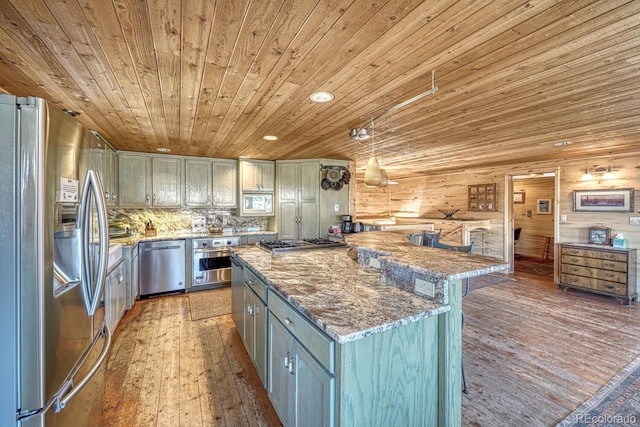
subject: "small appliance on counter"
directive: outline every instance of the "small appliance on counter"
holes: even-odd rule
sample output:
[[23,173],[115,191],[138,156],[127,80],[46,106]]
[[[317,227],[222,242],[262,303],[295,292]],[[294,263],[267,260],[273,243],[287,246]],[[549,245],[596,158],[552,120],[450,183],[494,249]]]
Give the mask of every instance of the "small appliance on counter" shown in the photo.
[[352,216],[350,215],[342,215],[341,219],[342,221],[342,233],[344,234],[351,233],[352,227]]
[[192,232],[195,233],[205,233],[209,231],[207,225],[206,217],[204,216],[194,216],[196,217],[192,217]]
[[364,227],[362,222],[353,222],[353,219],[351,215],[341,215],[342,223],[342,227],[341,225],[342,234],[356,233],[364,231]]

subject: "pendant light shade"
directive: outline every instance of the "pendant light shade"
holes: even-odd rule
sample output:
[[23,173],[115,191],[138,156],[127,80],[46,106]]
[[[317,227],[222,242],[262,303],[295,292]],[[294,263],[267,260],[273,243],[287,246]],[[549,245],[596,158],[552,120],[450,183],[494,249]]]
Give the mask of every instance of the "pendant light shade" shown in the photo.
[[374,156],[371,156],[366,167],[364,178],[365,185],[370,186],[379,186],[382,181],[382,175],[381,170],[379,164],[377,160]]
[[385,169],[381,169],[381,181],[379,185],[380,187],[384,187],[388,186],[389,182],[387,174]]

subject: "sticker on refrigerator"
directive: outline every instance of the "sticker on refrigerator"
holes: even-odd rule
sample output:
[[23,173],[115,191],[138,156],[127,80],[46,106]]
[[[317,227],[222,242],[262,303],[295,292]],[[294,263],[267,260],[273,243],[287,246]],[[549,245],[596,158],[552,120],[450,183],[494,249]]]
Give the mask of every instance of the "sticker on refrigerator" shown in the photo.
[[59,185],[59,189],[57,192],[56,202],[78,202],[79,198],[78,191],[79,185],[79,181],[72,179],[60,177]]

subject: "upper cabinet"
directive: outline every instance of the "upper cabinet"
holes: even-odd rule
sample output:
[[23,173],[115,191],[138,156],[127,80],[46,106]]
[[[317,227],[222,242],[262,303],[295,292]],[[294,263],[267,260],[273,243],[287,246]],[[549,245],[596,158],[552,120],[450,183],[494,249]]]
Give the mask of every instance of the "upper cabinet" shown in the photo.
[[189,207],[217,207],[232,208],[236,207],[237,193],[237,162],[234,160],[228,160],[218,159],[214,160],[202,159],[185,159],[185,205]]
[[214,207],[226,207],[233,208],[237,206],[237,178],[238,174],[237,169],[237,161],[233,160],[213,160],[212,163],[213,170],[212,175],[213,180],[212,189],[212,203]]
[[185,159],[185,205],[191,207],[210,207],[212,202],[212,164],[211,160],[201,159]]
[[119,186],[120,192],[119,205],[125,207],[130,207],[151,206],[151,157],[145,154],[119,153],[118,157],[119,175]]
[[107,145],[104,151],[104,180],[103,184],[107,206],[113,206],[117,205],[118,199],[118,167],[116,151],[112,147]]
[[241,182],[241,188],[242,192],[274,192],[275,176],[275,162],[271,161],[253,160],[241,160],[238,162],[239,166],[239,175]]
[[152,161],[152,205],[158,207],[181,207],[182,199],[181,189],[182,185],[182,168],[183,160],[179,158],[165,157],[159,157],[153,156]]
[[158,157],[144,154],[120,153],[118,158],[119,174],[120,201],[119,205],[125,207],[141,207],[145,206],[164,207],[179,207],[182,202],[181,186],[182,180],[182,159],[170,157]]

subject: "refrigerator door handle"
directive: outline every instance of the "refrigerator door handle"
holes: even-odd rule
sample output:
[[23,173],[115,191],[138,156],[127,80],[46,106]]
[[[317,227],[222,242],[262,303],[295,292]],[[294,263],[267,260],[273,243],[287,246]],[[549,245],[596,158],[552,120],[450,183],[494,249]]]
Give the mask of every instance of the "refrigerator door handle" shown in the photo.
[[[111,332],[105,322],[99,332],[95,337],[91,345],[85,352],[76,366],[71,372],[60,389],[55,395],[55,400],[54,409],[55,413],[59,413],[82,389],[91,379],[100,368],[103,363],[110,348],[112,339]],[[82,366],[101,336],[104,336],[105,342],[100,354],[92,366],[83,378],[81,378],[74,386],[74,377]]]
[[[81,214],[82,242],[82,256],[83,294],[88,315],[93,316],[97,310],[104,287],[107,270],[109,245],[108,234],[108,223],[106,209],[106,204],[99,175],[95,170],[88,170],[85,180],[80,209]],[[98,269],[95,286],[92,286],[91,251],[91,244],[90,237],[92,232],[90,219],[91,215],[91,194],[93,194],[98,215],[99,253],[100,258],[97,263]]]
[[[111,332],[106,323],[103,324],[99,332],[94,338],[90,346],[86,349],[84,353],[58,390],[47,403],[43,408],[26,411],[21,411],[17,413],[16,420],[21,421],[44,413],[53,406],[55,413],[59,413],[82,389],[91,379],[100,368],[104,362],[111,345]],[[74,385],[74,377],[83,365],[87,358],[94,348],[98,341],[103,335],[105,340],[104,345],[98,357],[85,376]]]

